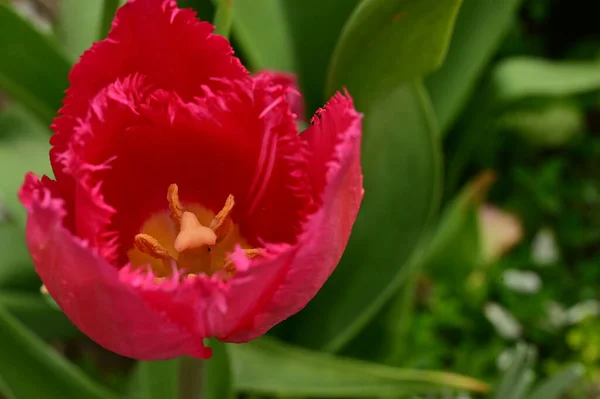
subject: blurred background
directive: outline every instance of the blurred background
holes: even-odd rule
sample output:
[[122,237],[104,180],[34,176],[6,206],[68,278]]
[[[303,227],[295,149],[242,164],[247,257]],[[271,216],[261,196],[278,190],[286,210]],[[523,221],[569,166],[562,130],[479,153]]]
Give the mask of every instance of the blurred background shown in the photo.
[[[297,74],[310,116],[333,90],[347,85],[365,119],[363,157],[366,197],[348,249],[333,277],[307,308],[252,344],[227,346],[206,364],[188,359],[148,363],[132,361],[107,352],[84,337],[41,290],[24,242],[25,213],[15,197],[25,172],[51,173],[48,158],[49,125],[61,103],[70,67],[91,43],[105,36],[118,1],[86,0],[0,0],[0,398],[236,398],[378,398],[600,399],[600,25],[593,0],[406,0],[385,2],[364,0],[235,0],[232,41],[237,53],[251,70],[278,69]],[[377,12],[393,3],[406,9],[391,37],[380,45],[379,57],[366,57],[358,31],[366,21],[377,26]],[[182,7],[195,7],[203,20],[212,20],[215,6],[208,0],[178,0]],[[342,71],[355,62],[370,74]],[[356,18],[368,2],[373,7],[364,19]]]

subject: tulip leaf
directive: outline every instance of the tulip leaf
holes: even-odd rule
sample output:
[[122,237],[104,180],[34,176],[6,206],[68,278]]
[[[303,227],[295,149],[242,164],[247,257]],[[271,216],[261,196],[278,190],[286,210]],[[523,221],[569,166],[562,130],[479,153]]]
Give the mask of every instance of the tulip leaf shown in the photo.
[[444,58],[461,0],[363,0],[355,10],[345,26],[336,48],[329,68],[326,88],[328,94],[346,86],[355,97],[377,99],[386,94],[399,84],[410,81],[440,66]]
[[312,113],[326,102],[323,91],[328,66],[339,35],[346,21],[360,0],[331,1],[311,0],[294,1],[282,0],[263,0],[260,7],[256,7],[254,0],[236,0],[234,8],[234,37],[253,70],[266,69],[282,70],[297,73],[308,112]]
[[437,221],[437,225],[431,228],[406,267],[409,276],[402,288],[377,316],[347,348],[345,352],[363,358],[377,360],[393,366],[406,364],[419,355],[412,348],[409,339],[418,281],[421,271],[439,277],[458,290],[464,290],[464,283],[470,273],[482,264],[482,249],[479,217],[479,210],[494,177],[491,172],[484,172],[465,187],[457,197],[447,205]]
[[98,39],[102,28],[102,22],[105,0],[61,0],[59,7],[59,15],[57,29],[58,35],[65,48],[69,53],[73,59],[76,59]]
[[117,395],[105,388],[92,381],[79,370],[24,327],[16,318],[8,313],[0,303],[0,342],[2,342],[2,356],[0,356],[0,376],[11,395],[18,398],[55,399],[117,399]]
[[347,343],[360,331],[395,292],[407,274],[404,267],[414,251],[435,209],[441,187],[441,168],[440,145],[427,94],[420,82],[400,86],[396,91],[365,111],[362,153],[365,195],[350,241],[340,264],[323,288],[304,310],[291,320],[294,324],[292,335],[296,342],[312,347],[334,351],[338,350]]
[[[11,32],[0,36],[0,53],[2,57],[0,64],[0,88],[31,110],[45,125],[49,125],[62,104],[63,92],[68,86],[67,78],[71,65],[70,61],[64,51],[54,39],[39,32],[28,22],[18,15],[8,6],[0,2],[0,22],[3,32]],[[20,159],[25,159],[21,153]]]
[[39,282],[37,292],[31,292],[11,290],[4,290],[0,291],[0,306],[2,306],[29,329],[42,338],[47,340],[62,339],[81,336],[81,332],[76,328],[56,305],[51,305],[49,301],[39,292]]
[[309,115],[324,104],[326,100],[323,90],[325,84],[327,69],[338,38],[346,21],[349,17],[360,0],[329,1],[315,0],[305,0],[299,1],[279,0],[284,10],[285,18],[291,34],[291,47],[294,51],[295,59],[295,71],[298,75],[300,85]]
[[100,23],[99,39],[101,40],[107,37],[117,10],[120,5],[121,1],[119,0],[104,0],[103,5],[101,24]]
[[139,362],[133,377],[133,383],[130,388],[129,397],[132,399],[175,399],[180,397],[179,372],[182,359],[171,359],[173,360],[151,361],[145,361]]
[[15,224],[7,222],[0,222],[0,241],[5,249],[0,252],[0,289],[9,288],[39,288],[40,283],[32,264],[25,240],[25,235],[23,229]]
[[447,56],[441,68],[426,78],[426,83],[442,132],[446,131],[449,126],[454,120],[475,87],[477,81],[512,23],[521,0],[509,0],[490,2],[486,2],[479,0],[464,0],[459,12],[454,32]]
[[250,65],[253,70],[270,69],[293,72],[296,64],[292,43],[291,33],[285,19],[284,10],[284,2],[280,0],[262,0],[258,8],[255,0],[235,0],[233,11],[234,24],[233,26],[235,39],[240,45]]
[[17,198],[17,192],[23,181],[26,172],[31,171],[40,174],[50,174],[48,130],[32,118],[31,114],[21,107],[13,106],[0,112],[0,208],[8,214],[10,219],[19,226],[24,226],[26,217],[24,209]]
[[229,346],[212,338],[209,345],[213,351],[213,355],[210,360],[205,361],[202,376],[202,399],[232,399],[235,397],[233,388],[230,362],[229,355]]
[[360,398],[390,396],[427,394],[457,390],[481,393],[487,392],[487,384],[472,378],[449,373],[421,370],[400,369],[352,359],[336,357],[328,354],[306,350],[281,343],[272,339],[262,338],[249,343],[230,347],[235,385],[238,390],[247,393],[289,397],[313,397],[332,398],[337,397]]

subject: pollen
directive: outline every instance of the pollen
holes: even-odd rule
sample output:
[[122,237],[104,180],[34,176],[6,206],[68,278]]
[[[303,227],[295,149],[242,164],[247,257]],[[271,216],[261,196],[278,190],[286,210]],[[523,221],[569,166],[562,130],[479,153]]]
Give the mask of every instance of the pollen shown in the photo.
[[232,277],[236,272],[235,266],[229,255],[238,244],[250,259],[260,256],[262,250],[250,246],[240,233],[239,228],[233,221],[231,217],[235,204],[233,194],[227,197],[222,208],[216,215],[201,205],[192,203],[184,206],[179,199],[179,190],[177,184],[171,184],[167,191],[168,211],[153,215],[144,225],[134,239],[134,247],[127,253],[134,267],[150,264],[155,275],[159,278],[170,276],[176,267],[182,276],[194,277],[202,274],[211,275],[219,271],[224,272],[225,277]]

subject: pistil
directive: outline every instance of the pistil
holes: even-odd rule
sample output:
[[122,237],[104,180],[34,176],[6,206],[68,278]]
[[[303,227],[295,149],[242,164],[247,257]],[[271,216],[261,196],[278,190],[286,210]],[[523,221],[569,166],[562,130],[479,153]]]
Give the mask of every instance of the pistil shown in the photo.
[[[187,275],[192,275],[204,273],[210,275],[219,270],[223,270],[229,277],[237,272],[232,260],[225,256],[225,250],[237,240],[233,238],[227,239],[234,230],[234,226],[231,215],[235,202],[233,195],[228,196],[223,207],[212,220],[209,226],[204,226],[195,214],[185,209],[179,199],[178,188],[177,184],[170,184],[167,193],[167,199],[169,206],[169,217],[178,232],[172,246],[177,254],[172,256],[167,249],[163,247],[159,241],[150,235],[141,233],[135,236],[134,243],[136,248],[141,252],[161,261],[164,269],[159,271],[161,275],[168,275],[172,273],[172,268],[176,266]],[[243,250],[250,259],[260,256],[261,250],[252,248]],[[215,252],[222,254],[215,257]]]

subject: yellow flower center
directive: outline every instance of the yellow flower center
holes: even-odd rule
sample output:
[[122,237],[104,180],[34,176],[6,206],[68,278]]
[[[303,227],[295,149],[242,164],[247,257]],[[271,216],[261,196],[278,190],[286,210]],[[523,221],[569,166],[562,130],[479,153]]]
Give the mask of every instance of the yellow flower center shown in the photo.
[[235,268],[228,255],[239,244],[250,259],[260,255],[260,249],[251,248],[231,219],[231,213],[235,204],[234,197],[229,195],[222,209],[216,214],[199,204],[188,204],[184,207],[179,200],[177,184],[173,184],[168,187],[167,198],[170,210],[153,214],[144,224],[134,240],[134,247],[127,252],[132,265],[139,267],[150,264],[156,277],[165,277],[171,275],[175,268],[186,274],[202,274],[211,275],[221,269],[229,276],[235,275]]

